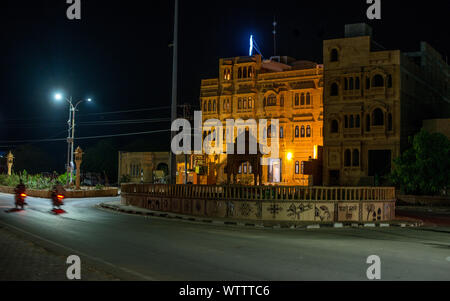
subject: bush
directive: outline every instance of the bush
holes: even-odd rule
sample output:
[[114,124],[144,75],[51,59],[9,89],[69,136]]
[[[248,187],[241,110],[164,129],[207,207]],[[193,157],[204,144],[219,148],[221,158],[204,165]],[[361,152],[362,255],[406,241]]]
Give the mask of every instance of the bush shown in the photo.
[[431,134],[423,130],[412,139],[412,147],[406,151],[398,158],[394,162],[395,165],[390,177],[394,184],[400,186],[402,192],[407,194],[430,195],[435,195],[441,193],[450,187],[450,140],[444,135],[437,133]]

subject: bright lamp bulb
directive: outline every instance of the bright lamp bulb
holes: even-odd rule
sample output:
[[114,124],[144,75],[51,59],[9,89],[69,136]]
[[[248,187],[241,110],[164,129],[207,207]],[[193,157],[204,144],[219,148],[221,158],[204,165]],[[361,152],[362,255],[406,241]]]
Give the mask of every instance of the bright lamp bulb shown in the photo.
[[290,152],[287,154],[287,158],[289,161],[292,160],[293,156],[294,155]]
[[56,93],[58,94],[54,94],[56,95],[54,96],[56,100],[61,100],[62,98],[62,94],[60,93]]

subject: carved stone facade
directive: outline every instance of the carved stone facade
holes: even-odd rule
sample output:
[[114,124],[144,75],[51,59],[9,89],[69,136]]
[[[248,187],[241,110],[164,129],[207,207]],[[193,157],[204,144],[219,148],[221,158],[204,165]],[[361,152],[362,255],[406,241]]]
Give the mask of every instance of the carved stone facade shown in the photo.
[[[225,127],[227,119],[244,120],[254,119],[259,124],[259,119],[267,119],[270,125],[270,119],[279,119],[280,150],[278,159],[268,166],[263,166],[262,175],[263,184],[308,185],[309,176],[302,175],[301,163],[317,156],[317,148],[323,144],[323,66],[307,61],[296,61],[292,58],[282,57],[277,60],[263,60],[259,54],[249,57],[240,57],[220,59],[219,64],[219,78],[202,80],[200,98],[200,103],[203,116],[203,122],[209,119],[219,119]],[[215,176],[218,184],[225,183],[227,178],[225,171],[227,156],[223,155],[209,156],[209,166],[214,169]],[[243,163],[237,180],[247,183],[253,183],[254,179],[248,163]],[[238,136],[236,129],[234,137]],[[226,142],[223,149],[226,150]]]
[[[449,67],[429,45],[422,43],[420,52],[412,53],[403,53],[399,50],[385,50],[373,41],[371,36],[357,36],[346,33],[348,37],[324,41],[323,49],[324,59],[324,178],[324,185],[370,185],[382,181],[382,177],[391,171],[394,159],[407,147],[408,136],[414,135],[422,125],[422,120],[449,114],[448,79]],[[442,69],[442,73],[435,71]]]

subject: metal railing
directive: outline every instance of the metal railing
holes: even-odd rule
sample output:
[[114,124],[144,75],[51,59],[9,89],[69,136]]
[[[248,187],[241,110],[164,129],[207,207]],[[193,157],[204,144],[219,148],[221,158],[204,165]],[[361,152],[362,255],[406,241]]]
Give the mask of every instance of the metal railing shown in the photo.
[[185,185],[163,184],[122,184],[121,188],[121,192],[125,194],[145,195],[155,197],[208,199],[221,200],[244,200],[257,201],[261,200],[280,201],[288,200],[323,201],[395,201],[395,187],[313,187],[291,186],[251,186],[229,185],[224,186],[208,185]]

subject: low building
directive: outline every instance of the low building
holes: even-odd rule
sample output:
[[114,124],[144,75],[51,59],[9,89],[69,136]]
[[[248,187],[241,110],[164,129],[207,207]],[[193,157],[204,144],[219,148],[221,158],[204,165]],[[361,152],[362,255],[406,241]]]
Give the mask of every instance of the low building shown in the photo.
[[137,183],[142,182],[147,183],[166,182],[169,169],[169,164],[170,156],[169,152],[127,152],[119,151],[118,178],[119,184],[123,182]]

